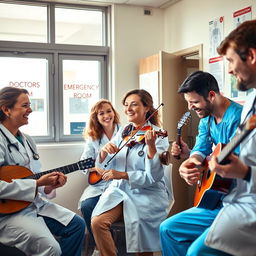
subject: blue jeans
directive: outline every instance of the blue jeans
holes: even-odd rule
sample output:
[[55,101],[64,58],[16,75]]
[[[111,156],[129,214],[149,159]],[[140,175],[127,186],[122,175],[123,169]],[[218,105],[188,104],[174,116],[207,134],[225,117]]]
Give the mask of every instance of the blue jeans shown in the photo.
[[160,239],[162,251],[162,256],[199,256],[211,256],[215,255],[222,256],[228,256],[229,254],[223,252],[209,247],[204,244],[205,239],[208,233],[210,227],[220,209],[221,208],[217,208],[213,210],[206,209],[194,207],[179,213],[167,219],[161,223],[160,228]]
[[98,201],[99,201],[100,195],[98,195],[98,196],[86,199],[87,200],[82,201],[81,206],[81,211],[83,216],[86,223],[86,226],[89,232],[93,238],[93,242],[94,246],[96,245],[91,228],[91,216],[94,209]]
[[62,251],[62,255],[65,256],[81,256],[82,246],[83,246],[84,238],[85,225],[84,221],[80,216],[76,215],[75,215],[68,225],[66,226],[62,224],[56,220],[48,217],[42,216],[43,217],[45,222],[52,234],[58,237],[57,239],[60,245]]

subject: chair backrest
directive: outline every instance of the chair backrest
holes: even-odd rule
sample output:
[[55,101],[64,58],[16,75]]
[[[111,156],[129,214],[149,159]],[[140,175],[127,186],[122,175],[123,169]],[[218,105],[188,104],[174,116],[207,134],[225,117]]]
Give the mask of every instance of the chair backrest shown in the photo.
[[164,171],[164,176],[165,180],[169,195],[169,204],[168,211],[170,211],[174,203],[173,184],[172,186],[172,165],[170,162],[170,164],[165,166]]

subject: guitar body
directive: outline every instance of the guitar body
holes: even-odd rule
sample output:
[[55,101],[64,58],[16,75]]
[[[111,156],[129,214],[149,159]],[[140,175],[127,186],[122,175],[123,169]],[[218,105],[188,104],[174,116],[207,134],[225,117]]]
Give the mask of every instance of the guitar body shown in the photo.
[[[11,183],[14,176],[15,178],[16,179],[21,179],[30,176],[34,174],[27,168],[22,166],[4,166],[0,167],[0,180],[3,180],[7,182]],[[9,214],[17,212],[25,208],[31,204],[31,202],[16,200],[0,199],[0,214]]]
[[90,185],[94,185],[98,183],[102,180],[102,175],[95,171],[91,171],[93,172],[89,172],[88,178],[88,182]]
[[[202,174],[197,184],[195,192],[194,201],[194,206],[196,207],[200,207],[209,209],[213,209],[216,205],[216,204],[219,199],[219,195],[217,199],[216,196],[218,195],[216,191],[222,192],[222,193],[226,194],[229,190],[232,183],[232,179],[221,178],[221,177],[214,172],[211,172],[208,167],[208,162],[206,159],[202,168]],[[225,145],[220,143],[216,146],[216,147],[214,151],[211,155],[212,156],[216,156],[216,157],[220,154],[222,150]]]
[[[222,178],[214,172],[210,172],[208,168],[208,163],[209,162],[205,161],[205,166],[204,164],[202,174],[196,187],[196,190],[194,200],[194,206],[199,207],[210,209],[214,209],[219,200],[222,194],[217,192],[228,193],[232,184],[233,179]],[[232,140],[226,145],[219,143],[216,147],[212,155],[217,157],[217,162],[222,165],[228,163],[227,158],[244,139],[256,128],[256,114],[254,114],[246,121],[240,129],[240,132],[236,134],[236,136],[232,138]]]
[[[50,170],[38,173],[33,173],[32,171],[25,167],[16,165],[4,166],[0,167],[0,180],[10,183],[11,183],[13,179],[38,179],[42,176],[49,173],[54,172],[61,172],[65,174],[67,174],[73,172],[77,170],[82,170],[94,167],[95,162],[96,161],[91,158],[86,158],[88,159],[81,160],[78,162]],[[4,199],[0,199],[0,215],[3,214],[11,214],[19,211],[25,208],[31,204],[31,202],[24,201],[20,200]]]

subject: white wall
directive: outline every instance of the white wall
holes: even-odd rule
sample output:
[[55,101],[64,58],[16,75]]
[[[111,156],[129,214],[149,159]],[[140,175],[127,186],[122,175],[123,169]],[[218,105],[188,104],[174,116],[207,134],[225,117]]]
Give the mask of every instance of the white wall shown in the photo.
[[182,0],[173,5],[165,10],[164,33],[165,34],[164,47],[167,52],[173,52],[192,47],[196,45],[203,44],[203,56],[204,70],[208,71],[208,66],[209,36],[209,21],[224,15],[224,37],[233,29],[233,12],[252,5],[252,18],[255,18],[256,0],[213,0],[215,1],[207,0]]
[[164,9],[152,9],[152,15],[148,16],[144,14],[144,8],[124,5],[113,5],[112,12],[112,17],[113,21],[112,26],[112,43],[111,54],[113,67],[112,74],[112,79],[113,93],[112,98],[121,115],[123,121],[125,121],[122,114],[123,106],[122,108],[121,100],[124,94],[130,90],[139,87],[139,59],[155,54],[162,50],[164,45]]

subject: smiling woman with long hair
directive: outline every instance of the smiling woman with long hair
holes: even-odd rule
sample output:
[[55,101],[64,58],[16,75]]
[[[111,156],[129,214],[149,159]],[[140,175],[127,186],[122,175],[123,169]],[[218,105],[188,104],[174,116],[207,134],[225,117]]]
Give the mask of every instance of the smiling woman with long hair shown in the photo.
[[[10,200],[25,201],[30,202],[27,207],[13,214],[0,214],[0,241],[5,245],[17,247],[27,255],[45,255],[81,256],[81,252],[84,235],[85,224],[82,218],[71,211],[44,198],[54,198],[56,188],[61,187],[66,183],[67,178],[62,172],[53,172],[40,176],[37,180],[30,178],[22,179],[18,179],[14,176],[11,182],[6,182],[1,177],[0,184],[0,200]],[[17,175],[24,170],[20,167],[26,167],[36,174],[40,171],[41,166],[37,152],[36,146],[31,137],[21,132],[20,127],[29,123],[27,122],[32,111],[27,90],[10,87],[6,87],[0,90],[0,166],[13,165],[13,173]],[[11,169],[9,169],[9,174],[11,178]],[[59,237],[57,241],[55,237]]]
[[[112,105],[111,102],[105,99],[100,99],[91,109],[88,125],[86,128],[84,133],[86,142],[84,147],[84,151],[80,159],[85,159],[91,157],[96,160],[99,152],[104,145],[110,141],[113,136],[117,133],[120,128],[119,121],[119,116],[118,114]],[[79,207],[85,220],[87,228],[91,235],[93,236],[91,229],[91,216],[92,212],[100,197],[104,190],[106,189],[110,182],[102,180],[95,184],[89,184],[83,193],[80,199],[79,203]],[[115,168],[115,160],[110,167]],[[94,255],[97,255],[97,250],[95,250]],[[87,174],[87,170],[85,173]]]
[[[169,204],[168,192],[164,179],[164,167],[161,163],[159,157],[160,153],[168,149],[169,144],[167,137],[163,138],[157,137],[157,132],[161,129],[156,125],[159,125],[159,117],[157,112],[151,116],[154,111],[152,96],[147,91],[138,89],[129,92],[123,97],[124,112],[127,118],[129,124],[125,127],[108,143],[102,148],[98,160],[101,164],[103,168],[99,166],[95,169],[102,174],[103,180],[108,181],[112,180],[111,184],[102,194],[92,214],[92,228],[95,240],[101,256],[113,256],[117,255],[116,248],[110,230],[111,223],[123,219],[125,224],[126,244],[127,252],[135,252],[139,255],[153,255],[154,251],[160,251],[159,235],[158,231],[161,221],[165,219],[167,215],[167,208]],[[145,126],[149,130],[145,132],[144,142],[122,147],[129,136],[138,128],[142,128],[142,133]],[[116,164],[116,169],[107,170],[103,169],[113,154],[118,152],[115,158]]]

